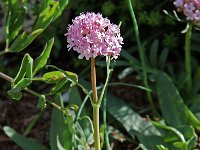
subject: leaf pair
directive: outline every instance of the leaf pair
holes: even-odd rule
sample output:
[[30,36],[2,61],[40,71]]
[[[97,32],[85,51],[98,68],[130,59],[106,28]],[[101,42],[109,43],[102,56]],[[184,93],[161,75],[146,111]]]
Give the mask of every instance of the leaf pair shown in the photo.
[[12,84],[12,89],[8,91],[8,95],[12,97],[12,98],[16,100],[20,100],[22,98],[22,94],[21,91],[30,85],[32,81],[33,76],[43,67],[45,66],[49,57],[54,41],[54,39],[51,39],[46,45],[43,51],[37,59],[33,62],[33,60],[29,54],[25,54],[25,55],[21,63],[20,69],[19,70]]

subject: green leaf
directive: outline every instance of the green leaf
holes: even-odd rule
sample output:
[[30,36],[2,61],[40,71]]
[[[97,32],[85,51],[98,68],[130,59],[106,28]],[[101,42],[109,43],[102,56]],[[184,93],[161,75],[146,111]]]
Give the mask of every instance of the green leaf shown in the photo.
[[33,70],[33,74],[34,76],[37,72],[39,70],[46,65],[48,59],[53,45],[54,43],[54,38],[50,39],[52,40],[49,40],[45,47],[43,51],[40,55],[39,58],[38,56],[34,62]]
[[190,124],[199,131],[200,131],[200,122],[192,112],[186,107],[185,108],[187,113],[187,117],[189,124]]
[[[64,77],[69,80],[75,82],[76,82],[78,81],[78,77],[75,73],[67,71],[63,71],[63,70],[56,68],[61,71],[55,71],[49,72],[43,75],[44,81],[52,83],[55,83],[56,79],[58,82],[58,79],[64,78]],[[54,69],[54,66],[50,65],[46,66],[49,67],[53,67]]]
[[18,133],[13,129],[7,126],[3,126],[5,127],[3,129],[7,136],[8,136],[18,145],[23,149],[26,150],[49,150],[46,147],[31,139],[27,138],[24,136]]
[[56,12],[55,17],[54,15],[54,20],[58,18],[62,13],[62,12],[68,4],[69,1],[67,0],[59,0],[59,6],[57,11]]
[[153,67],[157,67],[157,56],[159,43],[157,39],[155,40],[154,41],[152,45],[151,46],[150,53],[150,57],[149,60],[150,58],[150,63]]
[[67,115],[66,116],[67,120],[66,118],[68,126],[68,127],[71,133],[74,134],[75,132],[75,128],[73,118],[71,114]]
[[53,1],[44,9],[43,10],[39,15],[35,24],[32,30],[34,31],[38,29],[45,29],[53,20],[56,15],[57,11],[59,7],[59,2],[57,1]]
[[157,74],[157,81],[156,85],[157,93],[161,109],[162,114],[165,120],[169,125],[173,127],[177,127],[183,125],[185,125],[187,122],[187,115],[185,110],[185,106],[181,97],[178,90],[176,88],[169,77],[164,73],[163,74],[162,72]]
[[17,38],[12,44],[9,49],[9,52],[17,52],[21,51],[26,48],[29,44],[31,44],[34,39],[43,31],[43,29],[39,29],[34,31],[29,35],[28,36],[26,32],[24,32],[20,35],[17,37]]
[[37,104],[37,108],[41,110],[42,111],[47,107],[46,100],[45,96],[43,94],[39,99]]
[[27,68],[27,63],[28,65],[29,60],[31,60],[30,55],[29,54],[25,54],[21,63],[21,64],[20,68],[14,80],[15,85],[17,83],[25,76]]
[[61,80],[59,79],[63,79],[64,78],[64,74],[62,72],[58,71],[51,71],[53,72],[48,72],[44,74],[42,78],[45,83],[50,84],[55,84]]
[[16,0],[9,0],[8,11],[6,22],[6,35],[7,33],[6,37],[8,38],[6,38],[8,43],[12,41],[18,34],[21,29],[25,18],[25,14],[26,12],[24,7],[22,3],[20,3]]
[[31,80],[27,78],[24,78],[20,80],[12,89],[7,92],[9,96],[16,100],[20,100],[22,98],[22,94],[21,91],[31,84]]
[[[65,74],[63,72],[59,71],[53,71],[51,72],[45,73],[43,76],[43,81],[47,83],[48,84],[55,84],[60,81],[60,80],[65,78]],[[73,80],[76,81],[78,80],[78,78],[76,74],[68,71],[65,71],[68,76],[68,78]]]
[[134,140],[136,135],[140,142],[140,143],[144,144],[144,146],[148,149],[156,149],[156,145],[159,144],[164,144],[163,137],[162,139],[160,131],[156,129],[150,121],[146,120],[143,118],[138,114],[131,109],[130,106],[121,100],[109,94],[107,104],[107,109],[109,113],[121,123],[132,138],[133,138]]
[[[72,135],[68,127],[68,126],[65,122],[65,120],[63,112],[54,107],[52,113],[51,120],[50,137],[50,144],[51,150],[59,150],[59,149],[57,145],[57,140],[59,140],[60,144],[67,150],[72,148],[73,143],[72,142]],[[63,101],[61,96],[62,95],[58,93],[55,97],[55,103],[60,106],[63,107]]]
[[27,61],[26,72],[26,77],[30,79],[32,79],[32,75],[33,63],[33,59],[28,55],[27,54],[28,63]]
[[158,150],[168,150],[168,148],[167,148],[162,145],[157,145]]
[[62,90],[66,90],[65,91],[69,88],[70,84],[67,79],[66,81],[66,79],[67,78],[63,78],[59,80],[56,84],[56,85],[51,88],[50,93],[52,95],[53,95],[59,92],[62,92]]

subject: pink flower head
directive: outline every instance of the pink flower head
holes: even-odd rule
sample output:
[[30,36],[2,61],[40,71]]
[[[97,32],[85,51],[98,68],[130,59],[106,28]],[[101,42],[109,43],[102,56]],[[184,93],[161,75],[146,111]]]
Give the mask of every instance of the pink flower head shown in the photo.
[[68,37],[67,38],[68,45],[67,46],[68,48],[78,52],[79,54],[79,59],[82,59],[84,56],[87,60],[92,57],[94,58],[101,55],[106,56],[111,56],[116,59],[120,54],[121,48],[122,48],[121,44],[123,44],[123,39],[120,34],[120,30],[118,26],[110,23],[110,20],[106,18],[103,18],[101,14],[89,13],[90,12],[86,13],[86,14],[82,13],[72,21],[72,25],[69,25],[67,29],[69,31],[64,35]]
[[175,0],[174,3],[174,4],[179,12],[184,12],[182,13],[186,16],[186,20],[192,21],[196,24],[199,25],[200,23],[200,0]]

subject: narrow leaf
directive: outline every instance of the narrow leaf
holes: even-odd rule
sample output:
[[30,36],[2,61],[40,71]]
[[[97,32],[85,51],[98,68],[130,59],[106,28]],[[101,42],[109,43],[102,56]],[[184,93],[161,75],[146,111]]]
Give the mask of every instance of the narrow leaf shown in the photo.
[[31,84],[31,80],[27,78],[24,78],[20,80],[12,89],[7,92],[9,96],[16,100],[20,100],[22,97],[22,93],[20,92]]
[[154,40],[153,44],[151,45],[150,54],[150,59],[149,57],[150,61],[150,62],[153,67],[157,67],[157,63],[158,59],[157,56],[159,43],[158,40]]
[[54,38],[50,39],[52,40],[49,40],[45,47],[43,51],[40,55],[39,58],[38,56],[34,62],[33,70],[33,74],[34,76],[37,72],[39,70],[46,65],[48,59],[53,45],[54,43]]
[[36,30],[29,35],[28,36],[26,32],[24,32],[20,35],[19,35],[15,41],[14,41],[9,49],[10,52],[17,52],[21,51],[26,48],[29,44],[31,44],[34,39],[41,33],[42,33],[43,29],[40,29]]
[[[66,125],[65,120],[63,112],[62,112],[56,108],[53,108],[51,119],[50,137],[50,142],[51,150],[59,150],[59,148],[57,144],[58,139],[60,143],[66,150],[73,148],[72,147],[72,135],[69,129],[67,123]],[[60,94],[57,94],[55,97],[55,103],[60,106],[63,107],[63,102],[62,98]]]
[[185,106],[181,97],[178,91],[174,85],[169,77],[164,73],[158,73],[157,76],[157,81],[156,85],[157,93],[161,109],[161,111],[165,120],[169,125],[173,127],[177,127],[183,125],[185,125],[187,122],[187,115],[185,110]]
[[17,144],[23,149],[26,150],[49,150],[46,147],[40,144],[35,141],[24,136],[20,134],[13,129],[7,126],[4,126],[3,131],[4,129],[4,131],[7,135],[8,136]]

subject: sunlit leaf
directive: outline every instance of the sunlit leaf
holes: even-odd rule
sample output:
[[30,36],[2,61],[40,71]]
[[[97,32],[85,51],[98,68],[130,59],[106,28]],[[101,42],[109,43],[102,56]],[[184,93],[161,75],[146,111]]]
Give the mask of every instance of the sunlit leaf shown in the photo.
[[46,45],[42,53],[41,53],[39,57],[38,56],[34,62],[33,70],[33,74],[34,76],[37,72],[39,70],[46,65],[48,59],[52,48],[54,42],[54,38],[52,38]]
[[22,97],[22,93],[20,92],[31,84],[31,80],[27,78],[24,78],[20,80],[12,89],[7,92],[9,96],[16,100],[20,100]]
[[17,52],[21,51],[25,48],[30,44],[31,44],[31,43],[43,30],[44,29],[40,29],[36,30],[30,34],[29,35],[25,32],[24,31],[21,35],[20,34],[17,38],[12,44],[9,49],[9,52]]

